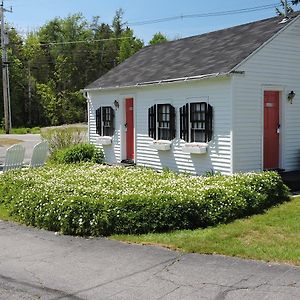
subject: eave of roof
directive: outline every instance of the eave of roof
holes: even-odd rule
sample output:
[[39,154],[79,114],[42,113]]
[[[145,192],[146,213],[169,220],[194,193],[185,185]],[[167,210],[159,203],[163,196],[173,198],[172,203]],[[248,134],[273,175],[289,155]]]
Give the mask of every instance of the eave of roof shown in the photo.
[[87,88],[81,90],[81,92],[88,92],[92,91],[109,90],[123,89],[134,88],[139,88],[149,86],[163,85],[170,84],[187,82],[205,80],[203,79],[220,78],[227,77],[236,72],[233,71],[231,72],[221,73],[217,73],[201,75],[188,77],[181,78],[177,78],[162,80],[153,81],[145,82],[138,83],[134,85],[107,87]]

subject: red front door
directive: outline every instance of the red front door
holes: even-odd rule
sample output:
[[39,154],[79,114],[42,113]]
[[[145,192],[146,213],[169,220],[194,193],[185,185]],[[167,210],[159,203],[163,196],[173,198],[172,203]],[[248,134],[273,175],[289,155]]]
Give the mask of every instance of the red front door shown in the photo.
[[264,169],[275,169],[279,168],[279,134],[280,130],[279,117],[279,92],[273,91],[265,91],[264,94]]
[[125,103],[126,109],[126,158],[129,160],[134,160],[134,107],[133,98],[128,98],[130,99],[126,99]]

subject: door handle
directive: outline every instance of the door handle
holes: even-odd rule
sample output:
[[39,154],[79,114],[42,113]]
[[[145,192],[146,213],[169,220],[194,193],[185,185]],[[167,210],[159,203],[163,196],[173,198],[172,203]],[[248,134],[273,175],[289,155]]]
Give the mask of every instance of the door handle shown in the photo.
[[280,129],[281,125],[279,123],[277,126],[277,130],[276,131],[278,135],[280,133]]

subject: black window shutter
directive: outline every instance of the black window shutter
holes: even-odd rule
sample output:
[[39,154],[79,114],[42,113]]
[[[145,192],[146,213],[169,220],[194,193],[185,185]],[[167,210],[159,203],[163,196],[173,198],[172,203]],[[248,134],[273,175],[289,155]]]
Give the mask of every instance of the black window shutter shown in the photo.
[[176,136],[176,120],[175,111],[175,107],[171,106],[173,105],[168,105],[170,106],[170,139],[174,139]]
[[100,135],[101,137],[101,129],[102,125],[101,114],[101,107],[99,107],[96,111],[96,133]]
[[148,109],[148,134],[150,138],[156,139],[156,105],[154,105]]
[[180,108],[180,138],[187,142],[189,141],[189,104],[187,104]]
[[108,135],[113,136],[115,128],[114,127],[114,121],[115,113],[112,107],[108,108],[110,109],[110,125],[109,132],[110,134]]
[[211,140],[212,139],[213,129],[213,110],[212,106],[208,104],[207,106],[206,121],[206,132],[207,142]]

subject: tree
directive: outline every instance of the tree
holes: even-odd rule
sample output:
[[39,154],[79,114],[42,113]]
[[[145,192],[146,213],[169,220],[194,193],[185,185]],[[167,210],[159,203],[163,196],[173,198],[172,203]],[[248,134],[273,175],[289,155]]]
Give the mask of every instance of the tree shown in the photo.
[[121,38],[120,47],[117,59],[118,59],[118,63],[122,62],[126,59],[131,56],[139,50],[144,46],[143,41],[134,37],[133,32],[133,30],[127,27],[125,31],[122,33]]
[[[15,29],[7,28],[9,33],[10,41],[8,52],[10,68],[11,101],[13,126],[34,126],[57,125],[84,121],[86,114],[86,102],[80,90],[93,81],[136,52],[144,46],[143,41],[135,37],[133,30],[125,25],[123,21],[123,11],[118,9],[111,25],[101,22],[99,17],[94,17],[90,22],[80,14],[72,15],[66,18],[55,18],[49,21],[36,31],[30,33],[25,37],[19,34]],[[3,115],[3,104],[2,93],[0,93],[0,121]]]
[[112,25],[113,29],[114,32],[116,37],[118,37],[122,35],[124,25],[123,21],[123,17],[124,13],[123,9],[120,8],[116,11],[115,15],[113,19]]
[[154,45],[160,43],[168,41],[167,37],[163,34],[160,32],[156,33],[155,33],[152,38],[149,42],[150,45]]
[[[25,57],[23,49],[23,43],[21,35],[13,28],[7,26],[6,30],[8,33],[9,39],[8,54],[8,58],[10,77],[10,94],[12,117],[12,124],[15,126],[19,126],[22,124],[27,122],[26,109],[26,102],[23,100],[26,95],[26,86],[27,88],[26,79],[26,71],[24,68],[24,63]],[[0,112],[3,116],[2,106],[3,108],[3,96],[1,90],[0,97]],[[1,82],[2,80],[2,71],[1,73]]]

